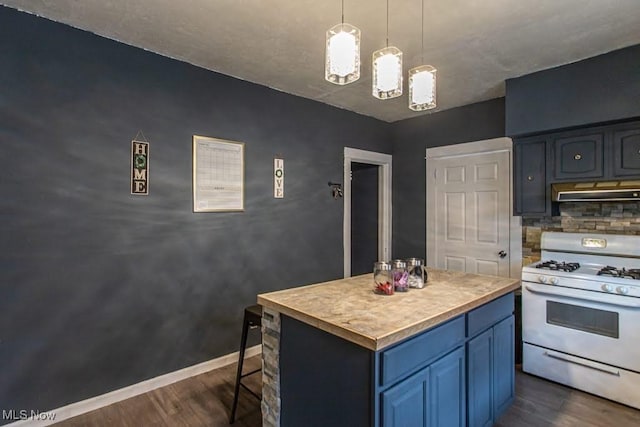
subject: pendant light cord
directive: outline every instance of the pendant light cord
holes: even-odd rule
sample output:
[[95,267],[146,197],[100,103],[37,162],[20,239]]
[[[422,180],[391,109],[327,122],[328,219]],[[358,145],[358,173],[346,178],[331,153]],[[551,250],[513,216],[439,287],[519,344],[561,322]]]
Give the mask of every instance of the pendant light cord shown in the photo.
[[386,23],[386,45],[388,48],[389,44],[389,4],[389,0],[387,0],[386,11],[387,16]]
[[342,24],[344,24],[344,0],[342,0],[342,11],[341,9],[342,17]]
[[422,0],[422,5],[421,24],[421,62],[424,62],[424,0]]

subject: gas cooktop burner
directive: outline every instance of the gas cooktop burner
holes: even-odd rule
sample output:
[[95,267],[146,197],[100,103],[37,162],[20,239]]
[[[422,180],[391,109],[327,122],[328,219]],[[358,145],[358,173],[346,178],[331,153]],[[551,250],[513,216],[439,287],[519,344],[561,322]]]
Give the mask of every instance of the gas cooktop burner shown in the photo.
[[565,262],[559,262],[551,260],[550,261],[546,261],[536,265],[536,268],[552,270],[556,271],[560,271],[571,272],[576,270],[580,267],[580,263],[572,262],[569,263]]
[[618,277],[623,278],[628,277],[633,279],[640,280],[640,269],[630,269],[628,270],[624,268],[620,269],[610,266],[605,266],[596,274],[601,275],[606,275],[614,277]]

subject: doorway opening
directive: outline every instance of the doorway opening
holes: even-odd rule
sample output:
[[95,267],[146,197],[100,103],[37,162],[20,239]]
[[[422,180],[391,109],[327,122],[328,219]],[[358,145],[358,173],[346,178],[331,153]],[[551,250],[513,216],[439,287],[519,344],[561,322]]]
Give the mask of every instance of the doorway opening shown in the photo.
[[351,276],[359,275],[371,272],[373,263],[378,260],[378,178],[380,166],[356,162],[351,162]]
[[350,277],[354,274],[364,274],[372,271],[374,260],[390,260],[391,250],[391,187],[392,155],[344,147],[344,211],[343,232],[344,262],[344,277]]

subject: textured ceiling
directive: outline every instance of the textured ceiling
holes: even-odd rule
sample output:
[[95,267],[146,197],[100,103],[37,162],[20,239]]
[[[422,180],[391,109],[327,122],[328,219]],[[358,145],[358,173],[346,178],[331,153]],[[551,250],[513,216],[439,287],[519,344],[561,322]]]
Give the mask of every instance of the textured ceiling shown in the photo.
[[[324,81],[324,51],[326,30],[340,21],[342,3],[338,0],[137,0],[0,0],[0,3],[208,69],[390,122],[430,112],[416,113],[407,108],[406,70],[421,64],[421,0],[389,0],[389,43],[404,52],[405,88],[403,97],[382,101],[371,96],[371,53],[385,45],[387,3],[383,0],[344,0],[345,21],[360,28],[362,32],[362,60],[361,79],[349,85],[339,86]],[[424,29],[424,61],[438,68],[437,97],[438,111],[502,96],[506,79],[576,61],[620,48],[640,43],[640,0],[425,0]]]

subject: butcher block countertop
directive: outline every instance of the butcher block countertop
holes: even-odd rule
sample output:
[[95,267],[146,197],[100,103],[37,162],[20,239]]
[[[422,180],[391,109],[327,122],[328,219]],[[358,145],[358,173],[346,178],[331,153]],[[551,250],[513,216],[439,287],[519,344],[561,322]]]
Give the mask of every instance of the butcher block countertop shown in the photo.
[[424,289],[412,289],[408,292],[397,292],[393,295],[374,294],[373,274],[368,274],[258,295],[258,304],[374,351],[381,350],[411,336],[426,330],[520,288],[520,279],[472,274],[428,268],[428,280]]

